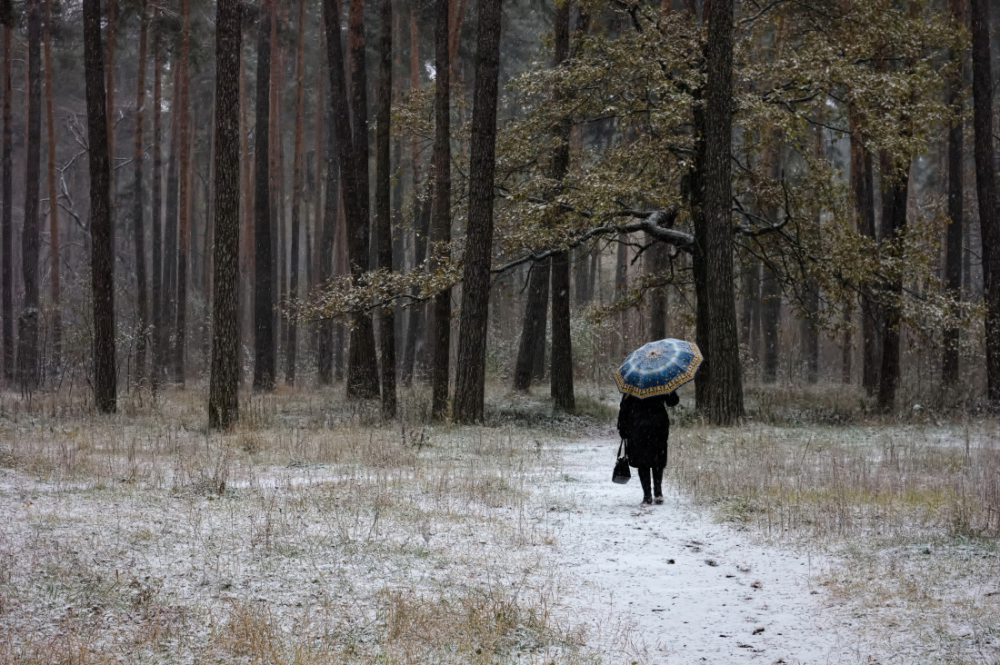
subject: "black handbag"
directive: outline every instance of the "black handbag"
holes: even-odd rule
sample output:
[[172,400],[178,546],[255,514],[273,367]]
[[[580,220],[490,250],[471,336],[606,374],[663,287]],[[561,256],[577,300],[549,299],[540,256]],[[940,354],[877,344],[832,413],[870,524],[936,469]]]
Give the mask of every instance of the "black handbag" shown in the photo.
[[631,474],[627,457],[624,453],[624,447],[625,441],[623,438],[619,448],[616,464],[614,468],[612,479],[614,483],[621,484],[625,484],[629,482]]

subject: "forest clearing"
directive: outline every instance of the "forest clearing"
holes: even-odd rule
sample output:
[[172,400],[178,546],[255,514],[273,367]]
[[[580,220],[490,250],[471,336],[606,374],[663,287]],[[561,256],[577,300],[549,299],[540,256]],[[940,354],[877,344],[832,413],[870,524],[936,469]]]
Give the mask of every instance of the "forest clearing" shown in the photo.
[[376,407],[332,406],[329,393],[297,392],[249,400],[250,419],[229,435],[206,431],[192,392],[172,392],[106,420],[64,403],[57,418],[44,398],[4,421],[0,462],[0,633],[0,663],[204,662],[293,663],[891,663],[992,663],[1000,654],[996,497],[984,496],[978,478],[997,472],[996,421],[905,420],[810,423],[807,419],[829,413],[831,397],[847,405],[849,395],[812,392],[795,420],[777,415],[735,431],[707,426],[683,403],[671,445],[666,505],[640,508],[634,488],[612,485],[614,393],[606,388],[583,397],[585,415],[553,418],[546,400],[490,391],[487,428],[429,425],[426,390],[404,396],[400,421],[383,426]]
[[597,665],[717,663],[1000,664],[1000,204],[997,192],[999,16],[988,0],[0,0],[0,665],[137,663]]

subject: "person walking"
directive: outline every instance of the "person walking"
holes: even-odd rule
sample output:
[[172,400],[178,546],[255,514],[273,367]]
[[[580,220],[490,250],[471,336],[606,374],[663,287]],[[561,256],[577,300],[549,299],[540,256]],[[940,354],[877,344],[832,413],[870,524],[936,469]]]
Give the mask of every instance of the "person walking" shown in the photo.
[[667,462],[669,430],[670,422],[666,407],[675,407],[679,402],[679,398],[675,391],[667,394],[654,396],[643,399],[624,393],[621,400],[617,424],[618,433],[625,442],[625,455],[630,466],[636,468],[643,491],[642,504],[663,504],[662,485],[663,472]]

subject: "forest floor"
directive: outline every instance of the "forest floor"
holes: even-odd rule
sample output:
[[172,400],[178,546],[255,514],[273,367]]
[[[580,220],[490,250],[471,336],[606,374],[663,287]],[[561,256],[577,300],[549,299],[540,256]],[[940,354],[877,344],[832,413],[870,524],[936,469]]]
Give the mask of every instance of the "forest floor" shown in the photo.
[[11,663],[437,663],[995,663],[1000,661],[1000,447],[996,422],[875,421],[843,416],[854,408],[847,398],[820,394],[795,410],[759,397],[753,423],[731,431],[706,427],[683,405],[675,412],[665,506],[640,507],[638,481],[623,487],[609,482],[616,446],[613,430],[614,395],[581,396],[579,416],[553,416],[544,401],[496,392],[490,398],[487,427],[427,426],[427,395],[407,394],[398,423],[381,425],[375,404],[344,403],[334,391],[291,392],[246,400],[242,427],[226,436],[205,432],[203,394],[169,393],[154,402],[126,401],[117,417],[95,417],[85,402],[45,395],[28,404],[0,395],[0,648],[0,663]]

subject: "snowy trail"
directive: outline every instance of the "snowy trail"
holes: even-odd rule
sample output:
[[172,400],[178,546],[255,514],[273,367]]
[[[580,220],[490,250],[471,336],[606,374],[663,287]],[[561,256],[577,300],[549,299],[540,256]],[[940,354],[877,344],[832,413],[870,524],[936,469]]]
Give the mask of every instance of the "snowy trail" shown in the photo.
[[869,663],[868,654],[857,652],[849,617],[826,601],[826,590],[812,580],[825,563],[809,555],[754,545],[744,535],[713,522],[667,485],[664,505],[640,507],[641,491],[637,477],[623,487],[610,482],[615,450],[606,440],[561,445],[569,495],[575,504],[559,538],[564,573],[581,584],[574,595],[596,615],[612,616],[608,629],[590,637],[611,643],[596,645],[602,652],[616,655],[609,662],[683,665],[689,663]]

